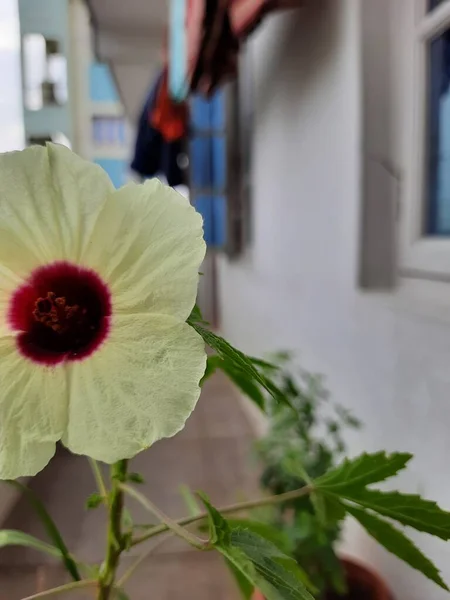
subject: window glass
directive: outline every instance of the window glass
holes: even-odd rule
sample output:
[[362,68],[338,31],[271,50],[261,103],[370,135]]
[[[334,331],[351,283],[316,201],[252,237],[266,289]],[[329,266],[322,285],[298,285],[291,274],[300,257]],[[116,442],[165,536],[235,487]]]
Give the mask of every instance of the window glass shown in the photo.
[[448,1],[449,0],[428,0],[428,10],[430,11],[432,10],[441,4],[442,4]]
[[450,29],[430,42],[428,52],[428,93],[427,154],[426,197],[428,201],[428,213],[425,220],[426,224],[426,234],[450,236]]

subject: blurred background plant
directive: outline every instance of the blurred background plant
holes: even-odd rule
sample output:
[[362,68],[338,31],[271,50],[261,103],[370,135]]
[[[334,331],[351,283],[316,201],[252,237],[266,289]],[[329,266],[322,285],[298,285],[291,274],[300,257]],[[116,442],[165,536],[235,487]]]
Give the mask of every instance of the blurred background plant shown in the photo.
[[[331,401],[329,392],[324,385],[323,376],[294,368],[292,357],[288,352],[275,354],[268,363],[260,363],[259,368],[268,375],[285,398],[286,402],[276,402],[268,394],[265,399],[269,420],[269,427],[266,435],[256,442],[257,455],[262,465],[261,486],[271,494],[280,494],[297,489],[322,475],[341,461],[346,453],[346,447],[343,436],[343,430],[359,428],[361,424],[348,409]],[[340,534],[340,516],[333,517],[328,510],[325,517],[323,508],[316,504],[313,497],[306,496],[266,509],[255,516],[271,524],[281,533],[286,552],[293,556],[306,572],[322,598],[328,592],[345,593],[346,585],[343,569],[336,553],[336,547]]]

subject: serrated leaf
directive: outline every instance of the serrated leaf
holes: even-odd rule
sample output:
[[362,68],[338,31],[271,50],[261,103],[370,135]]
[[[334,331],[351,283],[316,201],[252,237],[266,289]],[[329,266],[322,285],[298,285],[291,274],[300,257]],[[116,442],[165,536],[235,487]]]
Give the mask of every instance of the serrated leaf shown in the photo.
[[61,551],[56,547],[46,543],[32,536],[16,530],[0,530],[0,548],[8,546],[22,546],[31,548],[58,558],[62,558]]
[[255,588],[254,586],[248,579],[230,560],[223,556],[225,563],[233,576],[244,600],[250,600],[252,599]]
[[241,371],[235,368],[226,360],[222,360],[220,364],[218,365],[234,384],[239,388],[241,392],[256,404],[261,410],[265,411],[265,398],[260,386],[260,385]]
[[7,480],[5,483],[19,490],[27,499],[41,521],[49,538],[60,552],[60,556],[66,569],[75,582],[81,580],[75,560],[72,558],[59,530],[52,518],[43,504],[31,489],[17,481],[11,480]]
[[231,519],[227,519],[227,523],[232,530],[238,529],[242,530],[243,529],[254,533],[264,538],[269,541],[279,549],[282,553],[288,553],[291,548],[291,542],[288,534],[284,531],[268,524],[259,521],[244,519],[233,518]]
[[189,319],[188,322],[201,336],[206,344],[216,351],[222,359],[230,361],[234,368],[246,375],[252,379],[268,391],[275,400],[291,405],[289,399],[279,390],[275,384],[257,370],[251,360],[243,353],[235,348],[221,337],[206,329],[196,322]]
[[435,566],[414,544],[406,535],[384,520],[361,509],[346,505],[346,509],[364,528],[374,539],[390,552],[421,573],[447,591],[448,587],[442,579],[438,570]]
[[416,495],[403,494],[396,492],[384,492],[369,489],[359,490],[349,489],[339,495],[375,512],[418,530],[438,537],[444,540],[450,540],[450,513],[441,509],[435,502],[423,499]]
[[217,355],[207,356],[207,360],[205,372],[200,382],[200,387],[202,387],[207,380],[216,372],[219,367],[221,362],[223,362],[221,357]]
[[291,557],[287,555],[269,540],[248,529],[237,528],[231,530],[231,545],[241,550],[252,562],[260,574],[277,589],[281,598],[312,598],[306,588],[317,591],[306,574]]
[[346,515],[344,508],[338,499],[329,496],[321,495],[322,503],[325,513],[326,523],[329,525],[338,523],[344,519]]
[[288,557],[271,542],[247,529],[238,528],[232,529],[224,518],[210,503],[207,497],[200,495],[208,513],[211,541],[214,546],[254,587],[262,592],[267,600],[314,600],[306,588],[304,582],[306,576],[297,565],[294,560]]
[[196,304],[195,304],[188,319],[188,322],[193,323],[198,323],[208,325],[208,322],[204,320],[200,307]]
[[280,366],[274,364],[268,361],[258,358],[248,356],[249,360],[256,366],[270,371],[278,371],[280,370]]
[[344,490],[350,488],[363,488],[368,485],[383,481],[397,474],[411,460],[412,455],[408,453],[395,453],[388,455],[385,451],[372,454],[363,454],[354,459],[346,459],[342,464],[326,473],[315,481],[315,487],[319,489],[325,489],[333,491],[335,493],[340,493]]
[[197,492],[197,494],[205,506],[208,516],[208,522],[210,537],[210,543],[213,545],[229,545],[230,541],[230,529],[227,522],[217,509],[211,504],[207,495],[201,492]]

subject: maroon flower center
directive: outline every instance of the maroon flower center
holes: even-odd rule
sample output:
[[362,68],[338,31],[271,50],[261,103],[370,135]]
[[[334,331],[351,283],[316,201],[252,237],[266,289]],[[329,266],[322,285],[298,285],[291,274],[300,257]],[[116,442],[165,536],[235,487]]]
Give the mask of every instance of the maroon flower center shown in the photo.
[[80,360],[92,354],[106,338],[109,330],[111,311],[111,300],[108,288],[94,271],[65,262],[57,262],[35,270],[25,284],[12,295],[9,311],[9,322],[12,329],[19,332],[17,339],[17,345],[22,354],[36,362],[51,365],[67,360]]

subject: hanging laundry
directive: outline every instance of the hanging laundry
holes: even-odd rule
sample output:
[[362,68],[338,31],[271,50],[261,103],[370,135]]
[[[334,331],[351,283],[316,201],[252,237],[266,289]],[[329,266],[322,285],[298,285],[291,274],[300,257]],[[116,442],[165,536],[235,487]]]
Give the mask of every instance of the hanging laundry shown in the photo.
[[175,104],[169,97],[167,87],[167,72],[165,68],[158,76],[150,89],[138,121],[134,155],[130,168],[143,178],[163,175],[170,186],[186,185],[187,181],[187,162],[186,158],[187,148],[187,107]]
[[[228,12],[230,0],[207,0],[204,4],[204,10],[200,40],[200,44],[197,52],[191,52],[197,55],[197,59],[192,69],[190,86],[192,91],[198,91],[210,95],[219,84],[236,76],[239,50],[239,41],[232,31]],[[190,39],[188,32],[188,40]]]
[[299,0],[230,0],[229,9],[229,17],[234,34],[240,39],[247,37],[260,23],[265,15],[272,11],[297,7],[301,4]]
[[299,7],[303,0],[188,0],[187,28],[188,52],[190,68],[190,91],[197,91],[210,95],[220,84],[237,76],[239,46],[241,42],[256,28],[266,14],[276,10]]
[[168,71],[164,70],[162,77],[160,80],[156,97],[155,104],[151,110],[150,120],[151,126],[160,132],[166,142],[171,142],[186,137],[187,131],[188,110],[186,102],[176,103],[170,97],[168,89]]

